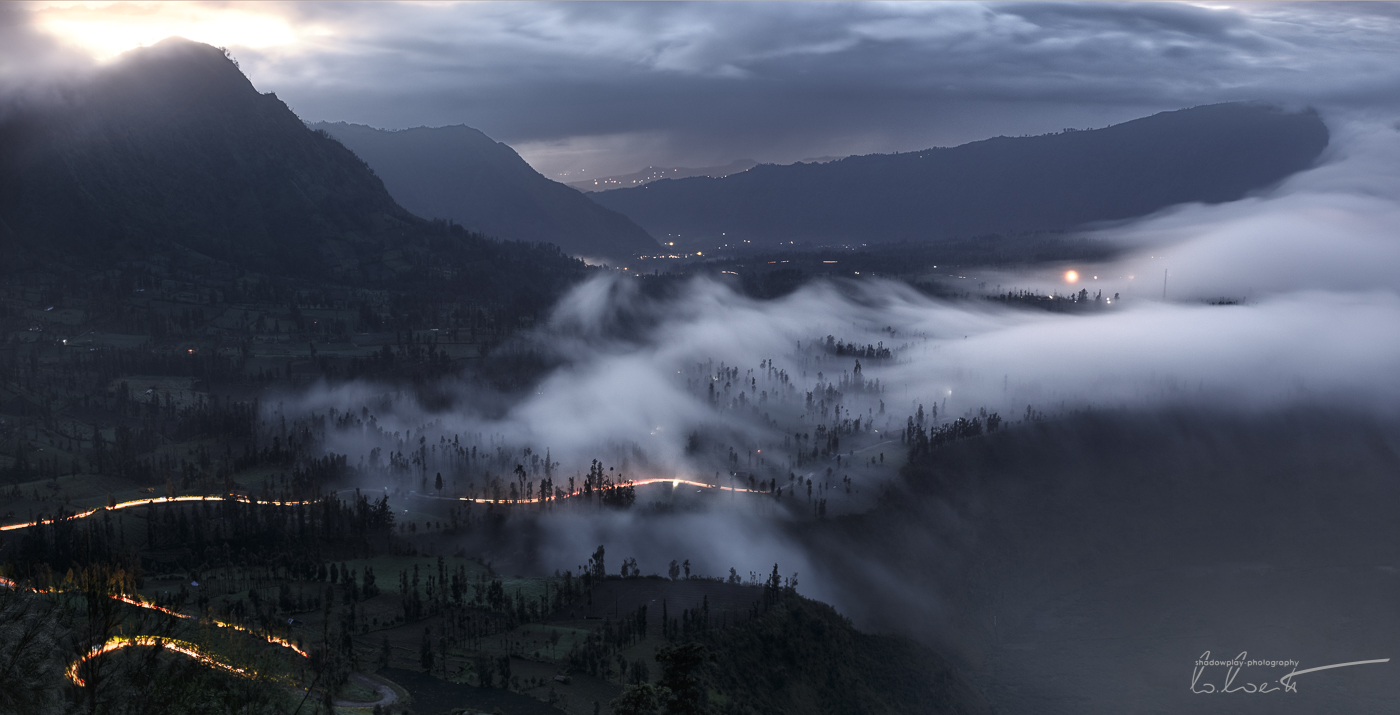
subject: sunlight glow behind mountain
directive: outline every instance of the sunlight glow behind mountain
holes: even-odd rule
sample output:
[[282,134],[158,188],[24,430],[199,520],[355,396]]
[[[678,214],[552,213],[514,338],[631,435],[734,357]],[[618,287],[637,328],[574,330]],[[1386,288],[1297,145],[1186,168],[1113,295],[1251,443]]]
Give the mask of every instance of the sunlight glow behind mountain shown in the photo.
[[258,5],[224,8],[178,3],[54,3],[36,11],[36,26],[102,62],[130,49],[153,44],[172,35],[220,47],[235,46],[258,48],[295,45],[301,35],[324,35],[329,31],[318,27],[293,27],[282,17],[261,11]]

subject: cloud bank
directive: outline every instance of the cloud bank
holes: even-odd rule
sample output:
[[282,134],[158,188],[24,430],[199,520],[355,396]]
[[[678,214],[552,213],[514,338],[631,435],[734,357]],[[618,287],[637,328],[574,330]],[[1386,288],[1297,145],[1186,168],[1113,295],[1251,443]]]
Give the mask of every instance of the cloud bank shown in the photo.
[[[605,276],[578,287],[528,341],[563,362],[524,396],[485,398],[463,386],[451,410],[429,410],[374,385],[351,384],[294,397],[295,410],[367,411],[391,437],[377,442],[356,431],[329,446],[356,459],[373,447],[410,454],[421,437],[429,444],[465,440],[502,456],[493,472],[500,478],[530,453],[556,461],[556,480],[582,476],[594,458],[634,479],[686,479],[741,487],[746,474],[787,489],[788,503],[765,497],[703,501],[677,512],[566,512],[532,522],[531,550],[515,557],[545,571],[576,566],[600,542],[612,553],[638,557],[644,571],[662,571],[669,558],[690,558],[700,573],[767,571],[775,561],[807,574],[815,556],[790,531],[813,515],[804,480],[814,479],[813,499],[828,498],[833,514],[859,512],[894,481],[906,420],[923,409],[931,426],[996,413],[1013,425],[1031,413],[1057,418],[1078,410],[1189,411],[1261,416],[1295,410],[1340,409],[1389,421],[1400,404],[1400,288],[1395,279],[1400,262],[1392,227],[1400,207],[1393,160],[1400,132],[1360,120],[1338,135],[1339,149],[1323,164],[1266,195],[1227,205],[1181,207],[1141,221],[1103,229],[1104,236],[1139,248],[1115,264],[1096,267],[1105,296],[1122,295],[1104,310],[1078,315],[1007,309],[989,301],[942,302],[890,281],[819,282],[775,301],[753,301],[715,280],[697,279],[667,298],[645,296],[634,277]],[[1127,275],[1168,264],[1175,279],[1165,303],[1155,282],[1142,291]],[[847,344],[890,348],[889,358],[840,355],[826,345],[827,335]],[[807,593],[852,607],[836,581],[804,580]],[[1007,276],[1037,290],[1065,290],[1048,274]],[[811,438],[818,433],[840,435],[841,446],[828,450]],[[673,487],[639,491],[643,505]],[[1203,298],[1247,297],[1234,305],[1214,305]],[[480,477],[458,489],[484,490]]]
[[37,23],[85,47],[114,36],[140,38],[142,27],[158,27],[231,48],[258,87],[276,92],[307,120],[352,121],[387,128],[466,123],[510,144],[550,177],[626,173],[650,164],[707,166],[744,157],[785,163],[813,156],[915,150],[985,138],[1102,126],[1160,111],[1222,101],[1258,100],[1341,109],[1376,108],[1395,113],[1400,80],[1395,64],[1400,18],[1389,4],[1290,3],[1225,6],[1140,3],[756,3],[475,3],[451,4],[328,3],[192,4],[145,7],[139,13],[126,6],[33,7]]

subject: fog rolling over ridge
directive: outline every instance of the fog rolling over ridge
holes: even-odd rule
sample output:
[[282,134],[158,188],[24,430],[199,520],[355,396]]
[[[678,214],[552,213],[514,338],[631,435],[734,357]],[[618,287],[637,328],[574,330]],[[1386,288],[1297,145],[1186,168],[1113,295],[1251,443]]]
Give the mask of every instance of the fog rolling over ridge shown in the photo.
[[[993,702],[1011,712],[1108,712],[1159,687],[1182,689],[1200,652],[1306,658],[1311,663],[1389,656],[1384,638],[1345,640],[1329,629],[1343,611],[1380,634],[1398,634],[1392,608],[1400,557],[1386,513],[1395,506],[1400,392],[1400,259],[1392,236],[1400,191],[1393,175],[1400,134],[1385,124],[1342,118],[1325,162],[1257,198],[1222,205],[1187,205],[1100,232],[1135,249],[1118,263],[1080,268],[1082,280],[1068,288],[1055,270],[978,278],[1028,290],[1102,292],[1100,310],[1070,315],[1000,308],[990,301],[935,301],[901,284],[866,279],[812,284],[783,299],[754,302],[715,280],[694,280],[672,295],[650,296],[635,278],[601,276],[577,288],[520,347],[548,352],[561,363],[525,395],[485,400],[464,385],[451,408],[430,408],[367,383],[289,395],[282,409],[373,416],[375,427],[351,426],[329,448],[358,459],[371,449],[423,456],[425,481],[460,443],[490,454],[449,487],[482,496],[547,476],[557,484],[588,472],[593,459],[631,480],[686,480],[759,492],[716,492],[682,484],[638,485],[632,510],[519,508],[515,535],[478,534],[471,539],[511,568],[548,571],[577,567],[602,543],[611,559],[635,557],[643,573],[664,573],[670,559],[686,559],[701,574],[798,572],[803,593],[831,602],[866,627],[903,631],[952,648],[993,686]],[[1372,673],[1354,672],[1326,693],[1362,712],[1381,712],[1397,696]],[[914,434],[943,445],[901,466]],[[1232,713],[1267,707],[1232,701],[1210,705]],[[1284,704],[1302,712],[1322,701],[1315,695]],[[1312,606],[1298,607],[1281,594],[1306,592]],[[1160,269],[1170,270],[1169,301],[1162,302]],[[1204,299],[1247,294],[1225,306]]]
[[0,4],[0,715],[296,714],[839,715],[1285,715],[1400,713],[1400,130],[1397,12],[1386,6],[1075,3],[753,3],[737,8],[698,3],[338,3]]

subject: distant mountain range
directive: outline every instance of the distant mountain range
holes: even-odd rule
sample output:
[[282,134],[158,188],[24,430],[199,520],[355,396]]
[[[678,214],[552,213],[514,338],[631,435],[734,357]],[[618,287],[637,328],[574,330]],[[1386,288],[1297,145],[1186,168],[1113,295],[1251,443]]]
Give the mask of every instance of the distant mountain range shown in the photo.
[[[337,140],[310,129],[274,94],[260,94],[223,51],[204,44],[173,38],[125,54],[91,76],[60,88],[60,99],[13,106],[0,116],[0,252],[6,256],[0,271],[98,269],[120,265],[168,265],[172,258],[231,269],[307,279],[400,284],[418,292],[440,280],[458,295],[479,294],[482,300],[510,301],[517,285],[534,284],[533,294],[545,295],[555,276],[575,278],[583,267],[553,248],[495,241],[419,217],[397,204],[368,166]],[[583,202],[587,198],[560,185]]]
[[176,38],[125,54],[93,77],[61,89],[58,100],[12,106],[0,115],[0,252],[7,257],[0,273],[35,265],[112,264],[178,249],[244,270],[351,280],[390,280],[448,260],[468,263],[444,273],[488,295],[530,273],[573,276],[574,268],[558,251],[492,241],[423,217],[446,219],[495,237],[554,244],[569,254],[615,260],[660,249],[654,237],[688,246],[749,242],[818,244],[913,242],[1066,229],[1092,222],[1138,217],[1177,203],[1232,201],[1312,165],[1329,141],[1328,129],[1314,111],[1290,112],[1259,104],[1222,104],[1164,113],[1103,129],[1018,138],[1000,137],[957,147],[781,166],[735,164],[690,170],[727,176],[653,180],[638,187],[585,194],[539,175],[511,149],[466,126],[389,131],[342,123],[307,126],[273,94],[260,94],[220,49]]
[[[699,176],[714,178],[720,178],[744,171],[759,165],[759,162],[749,159],[740,159],[721,166],[699,167],[660,167],[650,166],[645,169],[628,174],[602,177],[568,182],[568,186],[588,193],[641,186],[658,180],[687,178]],[[824,163],[844,158],[836,155],[801,159],[799,163]]]
[[722,178],[685,178],[590,194],[595,201],[629,216],[660,240],[694,247],[739,242],[825,245],[912,241],[1059,230],[1095,222],[1139,217],[1172,205],[1190,202],[1218,203],[1238,199],[1312,165],[1330,140],[1328,130],[1314,110],[1293,112],[1255,103],[1225,103],[1163,113],[1106,128],[1031,137],[1000,137],[954,147],[886,155],[855,156],[824,164],[762,165]]
[[597,204],[574,189],[540,175],[511,148],[466,125],[388,131],[355,124],[322,122],[310,125],[336,139],[369,164],[398,203],[414,213],[429,218],[450,219],[470,229],[501,238],[553,243],[572,255],[616,260],[660,250],[656,241],[627,217]]
[[658,167],[650,166],[645,169],[628,174],[602,177],[591,179],[568,182],[568,186],[584,192],[595,192],[640,186],[662,179],[676,179],[700,176],[719,178],[747,170],[759,164],[751,159],[741,159],[722,166],[698,167]]

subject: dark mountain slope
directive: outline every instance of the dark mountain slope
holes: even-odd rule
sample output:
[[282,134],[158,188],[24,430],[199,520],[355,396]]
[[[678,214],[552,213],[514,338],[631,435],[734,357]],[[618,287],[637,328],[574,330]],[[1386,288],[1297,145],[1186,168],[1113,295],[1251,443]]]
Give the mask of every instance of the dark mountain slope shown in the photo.
[[128,259],[156,246],[173,243],[219,259],[252,264],[275,272],[294,267],[302,271],[326,267],[329,252],[361,245],[417,223],[407,211],[397,206],[362,162],[332,140],[305,129],[295,115],[272,94],[262,95],[217,48],[174,38],[128,54],[83,85],[69,88],[64,102],[13,114],[0,130],[0,215],[25,249],[93,252]]
[[1329,142],[1328,130],[1314,111],[1286,112],[1266,105],[1231,103],[1167,112],[1107,128],[1021,138],[1000,137],[955,147],[900,154],[852,157],[824,164],[767,165],[721,179],[699,178],[655,182],[644,187],[591,194],[594,200],[629,216],[659,238],[679,235],[686,245],[734,241],[842,243],[937,240],[941,238],[1065,229],[1090,222],[1138,217],[1180,202],[1229,202],[1310,166]]
[[762,614],[736,627],[717,631],[704,640],[716,657],[712,669],[713,687],[728,700],[727,712],[739,713],[868,714],[925,713],[929,715],[989,713],[990,709],[962,672],[949,659],[902,637],[861,633],[831,607],[789,592],[768,598]]
[[397,204],[368,166],[333,138],[311,130],[273,94],[260,94],[219,49],[173,37],[148,48],[133,50],[81,82],[64,88],[62,101],[17,108],[5,114],[0,129],[0,241],[10,259],[5,269],[78,270],[136,264],[167,263],[173,258],[307,281],[333,280],[361,285],[402,286],[419,293],[429,288],[428,276],[458,282],[492,300],[511,300],[499,292],[529,281],[538,291],[577,274],[581,268],[552,248],[495,241],[420,219]]
[[323,122],[311,126],[329,133],[370,165],[399,203],[420,216],[452,220],[474,230],[502,238],[553,243],[572,255],[619,258],[660,250],[657,244],[644,230],[624,216],[595,203],[578,191],[540,175],[507,145],[494,141],[479,131],[465,125],[385,131],[362,125]]

